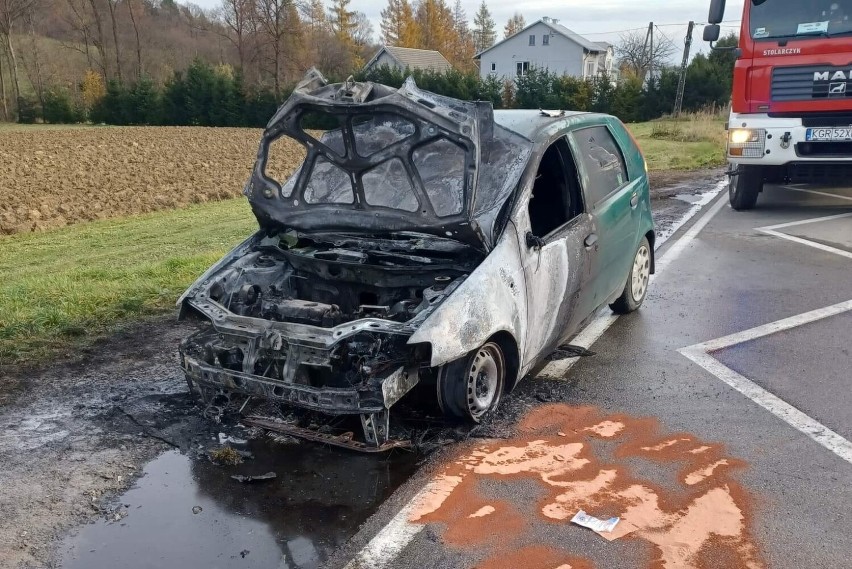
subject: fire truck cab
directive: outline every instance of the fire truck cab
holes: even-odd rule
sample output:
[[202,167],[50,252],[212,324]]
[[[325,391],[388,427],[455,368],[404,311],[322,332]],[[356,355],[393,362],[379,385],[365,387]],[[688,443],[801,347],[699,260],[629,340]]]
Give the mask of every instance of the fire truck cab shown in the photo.
[[[738,48],[737,57],[734,74],[731,112],[728,127],[729,194],[732,207],[738,210],[753,209],[765,182],[828,183],[852,180],[852,0],[745,0]],[[707,26],[704,30],[704,40],[712,43],[720,38],[720,22],[724,20],[725,0],[712,0]]]

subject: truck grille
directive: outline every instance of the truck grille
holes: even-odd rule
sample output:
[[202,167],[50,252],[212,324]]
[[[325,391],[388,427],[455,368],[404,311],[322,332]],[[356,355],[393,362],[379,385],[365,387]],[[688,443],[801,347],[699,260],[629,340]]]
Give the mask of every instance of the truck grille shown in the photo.
[[[773,69],[771,91],[773,101],[787,101],[825,99],[845,99],[852,98],[852,68],[821,65],[814,66],[784,67],[777,67]],[[842,78],[834,78],[837,72],[841,72]]]

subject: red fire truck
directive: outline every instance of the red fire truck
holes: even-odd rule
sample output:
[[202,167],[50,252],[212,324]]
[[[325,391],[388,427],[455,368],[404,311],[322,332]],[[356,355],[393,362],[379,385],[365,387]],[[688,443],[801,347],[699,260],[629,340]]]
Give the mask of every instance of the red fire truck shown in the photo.
[[[736,60],[728,135],[727,153],[730,166],[729,200],[735,210],[753,209],[765,182],[817,183],[822,182],[852,182],[852,0],[745,0],[739,43]],[[725,0],[712,0],[707,26],[704,30],[704,38],[715,49],[727,49],[712,45],[718,39],[725,9]]]

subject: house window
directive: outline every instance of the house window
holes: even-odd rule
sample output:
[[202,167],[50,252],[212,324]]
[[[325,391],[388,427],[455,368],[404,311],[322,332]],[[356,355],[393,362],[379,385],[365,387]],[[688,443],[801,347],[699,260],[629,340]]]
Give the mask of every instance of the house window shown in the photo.
[[529,69],[529,61],[520,62],[520,61],[516,63],[517,76],[527,76]]
[[587,65],[587,69],[586,73],[587,77],[590,77],[594,76],[594,62],[588,62]]
[[492,62],[491,65],[491,71],[494,72],[496,71],[496,63]]
[[549,45],[549,37],[551,37],[547,34],[544,34],[542,38],[542,45],[545,46]]
[[532,35],[529,35],[529,46],[534,46],[536,45],[535,38],[536,37],[534,34],[530,34]]

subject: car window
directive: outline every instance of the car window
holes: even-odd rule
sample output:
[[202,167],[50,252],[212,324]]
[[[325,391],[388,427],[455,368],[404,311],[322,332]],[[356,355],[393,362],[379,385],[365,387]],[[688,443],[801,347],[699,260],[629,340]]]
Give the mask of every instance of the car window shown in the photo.
[[590,206],[594,206],[628,181],[627,171],[622,153],[608,128],[604,126],[596,126],[575,131],[571,135],[579,154],[578,158],[582,165],[584,171],[583,184],[587,202]]
[[531,230],[535,236],[542,237],[548,235],[581,213],[583,209],[577,182],[575,165],[566,141],[563,137],[553,143],[545,152],[539,165],[528,207]]

